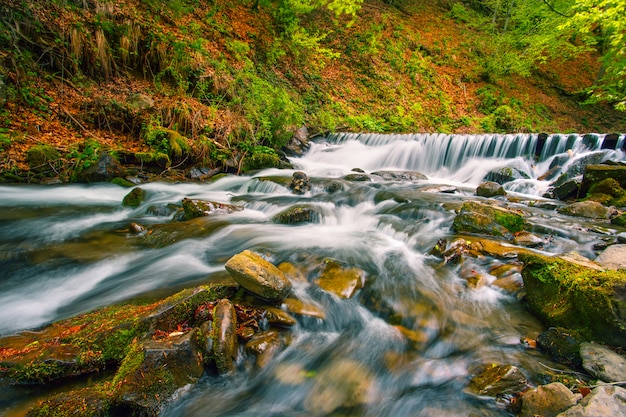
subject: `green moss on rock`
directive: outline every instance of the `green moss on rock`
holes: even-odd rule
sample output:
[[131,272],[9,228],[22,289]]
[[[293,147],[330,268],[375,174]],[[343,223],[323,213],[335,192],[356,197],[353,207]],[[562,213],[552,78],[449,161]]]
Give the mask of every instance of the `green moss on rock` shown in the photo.
[[525,264],[522,272],[529,308],[549,326],[557,326],[578,330],[583,334],[612,345],[626,346],[626,321],[622,318],[626,317],[626,271],[601,271],[561,259],[534,254],[520,254],[519,259]]

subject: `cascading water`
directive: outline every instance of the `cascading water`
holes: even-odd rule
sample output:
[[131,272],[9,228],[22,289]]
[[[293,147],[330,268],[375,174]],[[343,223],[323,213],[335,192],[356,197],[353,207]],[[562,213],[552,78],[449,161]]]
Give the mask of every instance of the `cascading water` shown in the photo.
[[[426,416],[466,415],[497,416],[509,414],[492,401],[465,393],[464,387],[477,366],[490,363],[515,364],[529,373],[539,372],[548,359],[525,351],[519,344],[520,337],[537,334],[541,328],[513,295],[493,284],[498,278],[489,272],[503,262],[492,258],[475,260],[470,269],[487,277],[487,284],[476,289],[466,287],[459,268],[443,264],[428,253],[440,238],[450,238],[454,209],[474,195],[474,187],[495,167],[514,166],[529,177],[506,184],[506,188],[530,199],[538,199],[551,183],[539,177],[557,165],[555,177],[569,169],[576,160],[595,154],[597,160],[624,160],[622,135],[611,149],[604,149],[605,136],[557,135],[542,138],[537,135],[370,135],[338,134],[312,144],[309,152],[291,162],[311,178],[311,190],[302,195],[293,195],[287,186],[294,170],[265,170],[248,177],[227,176],[212,183],[165,184],[161,183],[142,184],[148,199],[136,209],[122,207],[121,200],[129,190],[107,184],[49,186],[0,186],[0,335],[26,330],[118,301],[161,296],[225,276],[224,263],[229,257],[246,249],[260,252],[276,265],[287,260],[308,273],[329,258],[364,271],[364,287],[349,299],[337,298],[307,280],[294,283],[294,294],[325,312],[325,319],[301,318],[291,333],[291,342],[263,368],[254,368],[242,358],[238,372],[227,378],[209,376],[179,396],[162,413],[166,416]],[[556,253],[575,250],[593,258],[593,244],[600,236],[556,212],[525,206],[536,232],[547,236],[543,251]],[[171,222],[170,205],[179,205],[183,197],[237,204],[244,210],[188,222]],[[276,224],[272,218],[285,208],[304,203],[314,206],[320,221],[295,225]],[[368,173],[385,170],[420,171],[428,180],[385,180],[373,174],[370,181],[355,182],[342,179],[356,167]],[[160,241],[128,232],[131,221],[156,230],[165,223],[172,227],[174,237]],[[0,394],[0,410],[15,417],[18,399],[13,391]],[[443,184],[453,186],[454,194],[430,192]],[[512,279],[519,281],[519,269],[512,268]],[[412,193],[412,199],[387,198]]]

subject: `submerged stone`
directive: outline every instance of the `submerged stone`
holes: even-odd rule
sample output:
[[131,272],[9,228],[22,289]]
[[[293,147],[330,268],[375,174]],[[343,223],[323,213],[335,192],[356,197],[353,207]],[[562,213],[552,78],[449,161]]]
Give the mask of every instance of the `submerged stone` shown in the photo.
[[541,333],[537,339],[537,345],[554,360],[560,363],[577,368],[580,368],[582,364],[581,358],[579,353],[581,344],[586,340],[579,332],[558,327],[552,327]]
[[279,301],[285,298],[289,293],[291,289],[291,283],[284,273],[272,264],[264,259],[259,255],[249,250],[245,250],[229,259],[225,266],[226,269],[237,282],[247,290],[263,299],[270,301]]
[[529,387],[528,381],[518,367],[511,365],[493,365],[488,367],[483,371],[471,379],[468,386],[469,391],[475,394],[494,397],[499,395],[512,394],[516,394],[524,390]]
[[242,207],[223,203],[194,199],[184,198],[182,201],[183,212],[182,217],[178,220],[188,220],[199,217],[208,216],[214,214],[226,214],[243,210]]
[[380,177],[384,180],[391,181],[412,181],[427,180],[428,178],[427,176],[419,172],[415,171],[385,171],[383,170],[381,171],[372,172],[372,176],[373,175]]
[[357,290],[363,287],[365,275],[363,271],[357,268],[348,268],[344,267],[339,263],[333,260],[327,260],[320,266],[319,275],[315,282],[324,290],[332,293],[341,298],[350,298],[355,294]]

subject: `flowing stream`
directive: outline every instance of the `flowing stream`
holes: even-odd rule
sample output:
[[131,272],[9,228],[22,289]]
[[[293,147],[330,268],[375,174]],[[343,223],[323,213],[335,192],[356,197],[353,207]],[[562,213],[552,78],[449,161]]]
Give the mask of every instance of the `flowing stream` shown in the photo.
[[[471,136],[445,135],[371,135],[339,134],[314,142],[304,156],[291,159],[294,170],[264,170],[249,176],[229,176],[210,183],[142,183],[148,198],[138,209],[124,208],[120,202],[130,190],[109,184],[42,186],[0,186],[0,336],[31,329],[102,306],[139,297],[160,297],[225,276],[224,262],[246,248],[263,254],[276,265],[286,260],[309,272],[329,257],[365,271],[365,285],[354,297],[344,300],[323,291],[312,282],[294,282],[294,291],[298,297],[322,308],[327,319],[302,318],[294,330],[291,342],[269,365],[259,369],[242,364],[239,372],[228,378],[206,376],[165,408],[164,416],[493,416],[510,415],[496,401],[471,395],[464,390],[471,375],[482,366],[493,363],[517,365],[530,377],[556,365],[536,351],[527,351],[520,343],[520,337],[535,337],[543,328],[525,309],[517,294],[491,284],[501,277],[491,274],[498,266],[509,264],[509,279],[522,282],[516,260],[474,259],[471,267],[487,276],[489,284],[474,290],[465,284],[460,266],[446,265],[428,253],[440,238],[455,239],[450,229],[456,210],[465,200],[476,199],[475,188],[495,167],[514,167],[525,176],[505,184],[512,206],[525,209],[534,232],[546,241],[540,250],[547,253],[577,252],[594,259],[594,244],[624,231],[606,223],[595,224],[561,215],[535,202],[563,203],[542,198],[553,180],[538,179],[552,168],[552,179],[591,155],[603,160],[624,160],[624,137],[615,137],[609,146],[604,135],[493,135]],[[178,204],[185,197],[242,205],[243,211],[204,218],[199,222],[179,223],[180,239],[154,246],[128,231],[131,221],[149,227],[170,222],[169,206]],[[319,222],[295,225],[280,225],[271,220],[280,211],[299,203],[313,204],[321,214]],[[355,167],[369,173],[385,170],[422,172],[429,180],[387,180],[371,175],[371,181],[354,182],[343,179]],[[311,178],[311,189],[304,195],[293,195],[287,186],[295,170],[302,170]],[[13,392],[0,394],[0,415],[13,409],[19,401]],[[400,334],[398,325],[415,335],[413,342]],[[381,196],[412,193],[409,201]]]

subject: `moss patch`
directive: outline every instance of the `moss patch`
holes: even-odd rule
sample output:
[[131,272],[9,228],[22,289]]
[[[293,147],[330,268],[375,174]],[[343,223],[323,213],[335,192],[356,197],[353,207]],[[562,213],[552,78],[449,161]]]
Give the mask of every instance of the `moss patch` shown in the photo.
[[620,317],[625,317],[626,307],[626,271],[599,271],[559,259],[532,254],[520,254],[519,259],[525,264],[522,274],[530,308],[536,314],[548,325],[580,330],[584,334],[607,343],[626,347],[626,322]]

